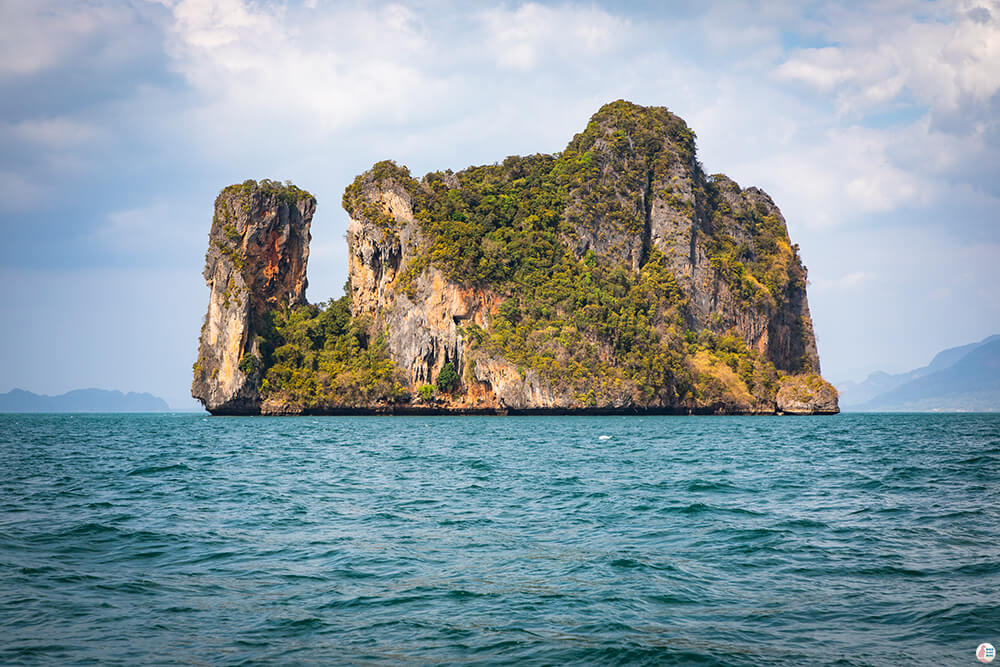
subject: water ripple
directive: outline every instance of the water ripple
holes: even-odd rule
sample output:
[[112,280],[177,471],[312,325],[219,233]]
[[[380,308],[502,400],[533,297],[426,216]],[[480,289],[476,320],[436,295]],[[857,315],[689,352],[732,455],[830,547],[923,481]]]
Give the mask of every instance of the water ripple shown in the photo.
[[979,642],[1000,643],[1000,555],[995,544],[1000,521],[1000,415],[842,415],[836,418],[370,418],[206,419],[200,416],[0,415],[0,627],[0,664],[180,662],[229,665],[307,663],[412,664],[822,664],[853,665],[969,663]]

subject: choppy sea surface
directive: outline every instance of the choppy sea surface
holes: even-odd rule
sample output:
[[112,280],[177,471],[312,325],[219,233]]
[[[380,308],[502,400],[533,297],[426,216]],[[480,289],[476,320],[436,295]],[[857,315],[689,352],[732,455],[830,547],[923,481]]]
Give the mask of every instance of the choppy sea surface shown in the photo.
[[211,418],[200,415],[2,415],[0,425],[0,664],[529,664],[651,664],[802,665],[974,664],[978,643],[1000,644],[1000,415],[844,415],[833,417],[459,417]]

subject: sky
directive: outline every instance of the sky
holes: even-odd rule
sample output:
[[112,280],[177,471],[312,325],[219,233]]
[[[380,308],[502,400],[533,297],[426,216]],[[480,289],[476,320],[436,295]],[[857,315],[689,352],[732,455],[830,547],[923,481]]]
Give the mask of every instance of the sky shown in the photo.
[[363,2],[212,0],[0,0],[0,223],[5,244],[0,260],[0,392],[16,387],[52,394],[85,387],[153,392],[178,409],[196,406],[188,394],[198,335],[209,293],[201,274],[215,195],[223,186],[251,178],[289,179],[317,196],[306,294],[313,302],[339,296],[346,278],[346,214],[339,205],[344,187],[377,160],[393,159],[415,173],[498,162],[508,155],[559,152],[602,104],[617,99],[667,107],[694,128],[704,169],[765,189],[780,206],[809,271],[809,296],[824,376],[835,382],[862,379],[873,370],[899,372],[926,364],[937,351],[1000,332],[1000,1],[760,2]]

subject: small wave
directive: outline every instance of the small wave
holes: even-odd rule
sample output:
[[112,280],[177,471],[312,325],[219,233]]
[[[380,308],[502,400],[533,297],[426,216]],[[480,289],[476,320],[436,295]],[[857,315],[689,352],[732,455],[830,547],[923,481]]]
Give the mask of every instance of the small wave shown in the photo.
[[212,551],[214,552],[200,554],[191,559],[186,561],[187,564],[200,564],[217,561],[222,561],[234,558],[239,555],[240,552],[234,551]]
[[887,565],[874,567],[864,568],[860,568],[852,570],[853,574],[865,576],[889,576],[920,577],[928,576],[930,573],[924,570],[899,566]]
[[135,476],[156,474],[164,472],[177,471],[190,471],[193,469],[182,463],[177,464],[160,466],[147,466],[138,468],[133,470],[128,473],[129,476]]
[[783,528],[813,528],[824,529],[830,527],[824,522],[811,519],[792,519],[778,522],[776,526]]
[[317,608],[324,611],[360,607],[393,607],[416,603],[422,603],[432,600],[431,596],[418,594],[389,596],[384,594],[374,596],[362,595],[349,598],[332,600],[321,605]]
[[915,523],[920,524],[934,524],[946,520],[950,521],[956,519],[964,518],[979,517],[983,515],[982,511],[978,509],[972,510],[959,510],[949,511],[932,514],[926,514],[915,519]]
[[318,582],[327,581],[327,577],[318,575],[291,573],[285,573],[280,575],[279,575],[282,580],[288,582],[312,582],[310,581]]
[[374,579],[383,578],[384,575],[372,572],[349,568],[339,568],[329,572],[329,576],[336,579],[338,578],[342,579],[355,580]]
[[553,480],[552,485],[558,486],[569,485],[579,483],[582,479],[577,475],[569,475],[571,476],[561,477]]
[[54,582],[62,584],[70,584],[89,583],[99,581],[101,581],[101,577],[82,573],[72,573],[53,576],[51,580]]
[[155,595],[162,591],[164,586],[157,582],[149,580],[138,580],[129,582],[113,583],[107,583],[97,584],[95,588],[117,594],[124,593],[128,594],[149,595]]
[[764,513],[740,507],[725,507],[698,502],[683,506],[674,506],[661,509],[658,513],[665,514],[678,513],[688,515],[695,515],[716,513],[752,516],[764,516]]
[[766,528],[758,527],[756,528],[729,528],[718,531],[724,533],[729,536],[729,539],[736,540],[743,542],[766,540],[778,537],[782,538],[789,535],[789,531],[771,528]]
[[398,503],[398,507],[427,506],[440,504],[441,500],[434,498],[417,498]]
[[461,600],[470,599],[490,597],[494,597],[495,594],[472,591],[461,589],[456,589],[448,592],[447,595],[448,598]]
[[691,480],[686,487],[686,491],[691,492],[721,492],[723,493],[745,491],[742,488],[726,482],[715,482],[703,480]]
[[953,575],[980,576],[986,576],[1000,574],[1000,561],[993,561],[989,562],[967,564],[953,568],[946,572]]
[[695,604],[703,601],[698,596],[684,595],[677,593],[660,593],[646,596],[646,599],[654,603],[668,605],[676,605]]
[[990,455],[981,455],[962,460],[957,463],[960,465],[970,465],[991,464],[995,464],[997,461],[997,457]]
[[493,520],[486,517],[470,517],[466,518],[452,518],[442,519],[438,521],[438,526],[450,526],[454,527],[459,526],[464,527],[468,527],[485,524],[493,523]]
[[31,658],[33,662],[39,657],[49,654],[53,656],[67,652],[70,647],[62,644],[38,644],[27,646],[16,646],[10,649],[0,653],[0,657],[6,655],[14,657],[20,657]]
[[357,596],[352,598],[331,600],[320,605],[317,609],[321,611],[327,611],[368,605],[371,604],[377,604],[383,599],[378,596]]
[[55,533],[38,536],[46,541],[56,538],[68,538],[121,534],[122,531],[115,527],[93,522],[89,522]]
[[328,626],[323,620],[315,617],[308,617],[300,619],[285,619],[271,623],[268,629],[268,634],[274,633],[286,637],[298,637],[312,634]]
[[928,471],[924,468],[915,466],[901,466],[892,469],[885,477],[882,481],[908,481],[920,478],[926,475]]
[[186,614],[193,613],[199,611],[196,608],[188,606],[178,606],[174,605],[163,609],[164,613],[175,614]]

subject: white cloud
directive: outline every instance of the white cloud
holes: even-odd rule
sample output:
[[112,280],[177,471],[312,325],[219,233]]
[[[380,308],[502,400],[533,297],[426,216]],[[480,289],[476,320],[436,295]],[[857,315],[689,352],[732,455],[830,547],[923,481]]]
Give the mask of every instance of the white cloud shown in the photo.
[[1000,90],[1000,2],[956,4],[945,20],[916,20],[911,7],[901,6],[903,10],[877,21],[853,20],[842,28],[832,27],[828,36],[842,45],[797,50],[775,70],[780,80],[801,82],[824,94],[834,94],[838,109],[847,114],[864,113],[906,95],[935,112],[953,113],[964,105],[984,103]]
[[621,44],[630,27],[629,22],[594,7],[585,8],[570,6],[550,7],[534,3],[527,3],[515,9],[495,8],[482,12],[481,19],[486,38],[486,48],[500,67],[522,70],[531,70],[543,64],[551,65],[553,59],[576,60],[606,54]]
[[[317,3],[317,7],[235,0],[165,1],[169,11],[167,50],[171,68],[181,74],[196,94],[195,105],[180,111],[178,121],[196,141],[201,154],[229,163],[248,163],[270,153],[289,157],[296,153],[342,151],[360,146],[368,164],[389,157],[411,164],[427,159],[427,168],[460,167],[478,159],[492,161],[520,150],[539,151],[539,142],[526,140],[556,134],[558,142],[540,145],[543,150],[558,150],[601,104],[624,95],[621,73],[608,55],[625,45],[638,43],[630,21],[591,6],[565,5],[553,8],[534,3],[483,10],[472,7],[451,13],[422,11],[398,3]],[[524,78],[524,67],[534,67],[537,78]],[[439,162],[464,153],[455,163]],[[582,101],[578,92],[590,88]]]
[[77,54],[89,45],[95,47],[106,61],[129,62],[133,51],[149,46],[138,43],[146,37],[144,31],[136,29],[138,11],[128,4],[113,2],[74,3],[57,0],[4,0],[0,5],[0,79],[30,76],[55,67],[72,63]]
[[101,133],[99,129],[90,123],[67,117],[53,117],[49,118],[36,118],[0,125],[0,133],[10,139],[22,141],[50,148],[63,148],[87,143],[99,137]]
[[248,4],[240,0],[183,0],[171,5],[173,19],[168,50],[174,66],[204,98],[199,118],[221,134],[234,124],[238,132],[263,124],[274,130],[274,123],[285,122],[323,134],[378,117],[388,122],[442,94],[444,83],[429,76],[422,65],[430,61],[431,49],[421,33],[421,25],[414,12],[401,5],[341,8],[324,12],[273,5]]
[[796,56],[785,61],[776,71],[778,78],[806,83],[820,92],[827,93],[834,91],[836,87],[854,78],[855,72],[843,63],[844,57],[842,49],[835,47],[824,47],[801,50]]
[[80,42],[96,32],[103,22],[114,13],[109,9],[90,6],[72,8],[60,7],[59,3],[40,0],[6,0],[0,7],[0,74],[21,76],[34,74],[63,60]]
[[941,182],[923,165],[903,164],[893,154],[912,134],[852,126],[847,128],[834,127],[819,135],[799,136],[785,145],[774,145],[747,162],[735,165],[742,173],[756,173],[759,182],[774,196],[789,220],[806,227],[829,228],[858,222],[868,215],[888,212],[903,208],[918,209],[947,193],[947,184]]

